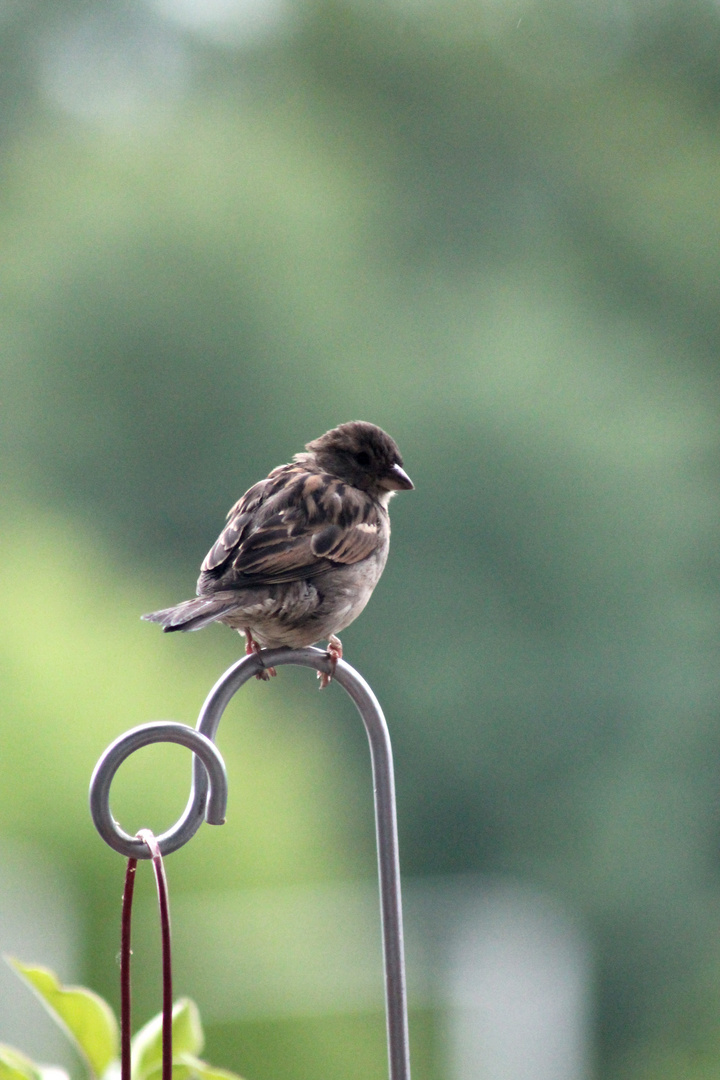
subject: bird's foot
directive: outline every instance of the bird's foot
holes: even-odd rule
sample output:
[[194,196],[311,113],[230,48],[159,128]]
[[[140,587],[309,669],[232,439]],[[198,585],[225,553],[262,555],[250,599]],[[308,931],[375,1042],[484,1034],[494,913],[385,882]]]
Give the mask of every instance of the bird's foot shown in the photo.
[[343,648],[340,639],[334,635],[330,635],[328,642],[327,653],[330,663],[330,672],[328,673],[318,671],[317,675],[320,680],[320,690],[326,688],[332,680],[338,660],[342,659],[343,653]]
[[[261,654],[263,650],[259,644],[255,641],[249,628],[244,628],[244,632],[246,639],[245,651],[247,655]],[[267,681],[272,677],[276,676],[278,671],[273,667],[263,668],[255,674],[255,678],[262,681]]]

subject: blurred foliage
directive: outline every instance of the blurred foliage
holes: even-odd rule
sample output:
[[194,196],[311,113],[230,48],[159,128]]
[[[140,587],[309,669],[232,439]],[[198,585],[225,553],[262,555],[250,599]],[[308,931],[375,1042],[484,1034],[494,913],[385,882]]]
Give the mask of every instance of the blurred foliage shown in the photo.
[[[91,1078],[112,1078],[120,1075],[120,1027],[113,1011],[105,1000],[83,987],[62,985],[53,971],[43,967],[33,967],[11,959],[10,964],[34,992],[47,1011],[79,1053]],[[171,1015],[172,1074],[179,1080],[241,1080],[235,1074],[209,1065],[197,1057],[204,1047],[204,1034],[197,1007],[191,999],[183,998],[173,1003]],[[162,1075],[164,1017],[162,1011],[146,1023],[130,1041],[131,1080],[155,1080]],[[0,1044],[0,1070],[4,1080],[47,1080],[52,1076],[57,1080],[68,1080],[69,1074],[62,1069],[35,1064],[13,1048]]]
[[[168,4],[59,2],[2,8],[2,335],[5,616],[0,632],[6,726],[0,805],[2,826],[72,857],[88,891],[91,981],[105,989],[114,856],[93,851],[83,792],[98,752],[124,727],[159,714],[192,721],[205,691],[239,645],[224,629],[168,640],[135,622],[138,613],[192,594],[197,565],[239,493],[326,428],[355,417],[381,423],[398,441],[418,490],[393,502],[394,551],[371,607],[345,637],[347,655],[375,685],[391,723],[397,761],[403,864],[406,871],[507,870],[544,882],[585,915],[597,956],[597,1075],[697,1077],[720,1065],[718,974],[718,635],[720,174],[720,10],[710,0],[370,2],[299,2],[255,35],[189,28]],[[284,674],[272,694],[253,689],[241,732],[228,723],[220,744],[238,781],[229,809],[244,825],[200,838],[172,861],[184,886],[371,874],[372,845],[362,736],[319,719],[300,681]],[[134,766],[144,790],[117,781],[140,825],[185,791],[186,759],[161,768],[150,753]],[[281,1076],[267,1039],[247,1046],[262,1076]],[[305,1028],[303,1038],[323,1061],[323,1037]],[[696,1026],[685,1019],[709,1000]]]

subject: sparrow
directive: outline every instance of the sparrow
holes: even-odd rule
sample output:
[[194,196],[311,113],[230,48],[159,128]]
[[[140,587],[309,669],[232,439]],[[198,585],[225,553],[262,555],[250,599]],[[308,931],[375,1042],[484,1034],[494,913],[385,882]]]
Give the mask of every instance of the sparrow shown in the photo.
[[[380,428],[368,422],[354,421],[340,425],[305,445],[305,452],[295,455],[292,462],[273,469],[267,478],[253,485],[228,512],[226,525],[202,563],[196,598],[141,616],[145,620],[161,624],[165,632],[197,630],[215,621],[223,623],[245,635],[247,655],[278,647],[302,648],[327,639],[332,674],[318,674],[322,688],[328,685],[343,648],[337,634],[351,624],[368,603],[388,558],[390,532],[388,504],[396,491],[414,489],[395,441]],[[266,679],[275,674],[275,668],[264,668],[256,677]]]

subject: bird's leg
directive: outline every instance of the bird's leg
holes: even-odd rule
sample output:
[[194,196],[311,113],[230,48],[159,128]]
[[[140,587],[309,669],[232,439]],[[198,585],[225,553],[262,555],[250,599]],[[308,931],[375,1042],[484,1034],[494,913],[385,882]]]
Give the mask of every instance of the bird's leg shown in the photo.
[[[246,639],[245,651],[247,655],[259,654],[263,651],[260,646],[253,638],[250,628],[246,627],[243,631]],[[256,674],[256,678],[263,681],[268,681],[270,677],[278,675],[274,666],[268,668],[264,668]]]
[[327,653],[330,663],[330,670],[329,674],[322,672],[317,673],[320,683],[320,689],[326,688],[330,683],[335,672],[336,665],[338,660],[342,659],[343,653],[342,643],[338,637],[333,634],[328,639],[328,644]]

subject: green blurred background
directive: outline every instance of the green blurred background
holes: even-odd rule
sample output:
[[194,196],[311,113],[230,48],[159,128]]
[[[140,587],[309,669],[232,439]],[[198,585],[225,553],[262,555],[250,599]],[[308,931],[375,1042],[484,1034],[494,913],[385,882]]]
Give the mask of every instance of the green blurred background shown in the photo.
[[[539,890],[580,926],[591,957],[586,1075],[602,1080],[703,1080],[720,1072],[720,735],[718,693],[720,469],[720,8],[711,0],[137,0],[4,0],[0,8],[2,459],[0,858],[19,868],[16,891],[52,896],[47,951],[63,924],[69,977],[88,982],[115,1002],[122,863],[94,834],[85,808],[88,777],[104,746],[129,725],[165,716],[193,723],[206,692],[243,644],[224,627],[166,638],[138,615],[192,595],[198,566],[236,497],[326,428],[355,417],[381,424],[397,439],[417,490],[393,501],[393,551],[384,578],[364,616],[343,635],[346,657],[372,682],[389,719],[396,757],[403,872],[411,883],[487,879]],[[308,673],[284,671],[272,684],[249,687],[228,711],[219,740],[232,781],[228,825],[204,830],[167,867],[179,913],[238,921],[244,896],[273,911],[271,898],[373,881],[375,859],[367,745],[353,710],[336,687],[319,697]],[[382,1003],[209,1015],[207,1059],[258,1080],[374,1080],[386,1075]],[[188,763],[184,750],[154,748],[128,764],[115,785],[113,807],[125,826],[165,828],[186,802]],[[410,982],[415,1080],[450,1078],[442,1005],[415,993]],[[153,928],[137,958],[138,1023],[160,1007]],[[177,990],[210,1001],[213,963]],[[152,925],[152,885],[143,874],[139,913]],[[28,1039],[37,1014],[26,1000]]]

